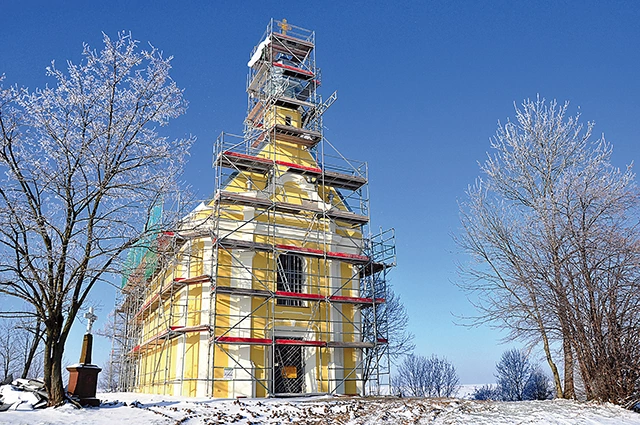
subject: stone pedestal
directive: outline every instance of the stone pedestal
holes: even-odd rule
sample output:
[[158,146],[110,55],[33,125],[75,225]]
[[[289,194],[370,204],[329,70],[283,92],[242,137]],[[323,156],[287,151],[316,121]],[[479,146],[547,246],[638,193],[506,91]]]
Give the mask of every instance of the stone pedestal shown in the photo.
[[101,368],[96,365],[90,364],[76,364],[68,367],[69,375],[68,391],[70,394],[79,398],[79,403],[84,406],[100,406],[100,400],[95,397],[97,386],[98,375],[101,370]]
[[72,365],[67,368],[69,375],[68,392],[79,399],[79,403],[84,406],[100,406],[100,400],[95,397],[96,393],[98,379],[98,375],[101,370],[97,365],[91,364],[92,340],[92,335],[88,333],[84,335],[80,363]]

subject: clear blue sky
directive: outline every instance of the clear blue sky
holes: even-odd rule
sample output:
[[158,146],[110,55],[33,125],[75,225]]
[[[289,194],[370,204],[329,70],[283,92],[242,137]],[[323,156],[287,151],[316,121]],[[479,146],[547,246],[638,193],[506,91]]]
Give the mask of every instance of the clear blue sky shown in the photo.
[[[418,353],[445,355],[456,365],[463,383],[492,383],[494,366],[501,352],[513,345],[500,345],[500,333],[489,328],[469,329],[454,325],[454,315],[473,314],[473,309],[457,287],[456,262],[468,260],[458,252],[451,238],[459,229],[457,202],[479,173],[477,162],[484,159],[498,121],[513,115],[513,102],[536,96],[570,101],[574,113],[579,106],[585,120],[596,121],[596,133],[604,132],[614,147],[614,164],[624,166],[640,158],[640,48],[640,3],[633,1],[391,1],[302,2],[298,1],[158,1],[148,2],[114,1],[4,1],[0,7],[0,74],[5,73],[8,82],[35,88],[48,82],[43,70],[54,58],[60,67],[68,60],[80,61],[83,41],[99,49],[103,31],[113,37],[120,30],[129,31],[144,44],[148,41],[174,57],[172,74],[191,104],[186,115],[171,123],[168,131],[174,136],[197,135],[185,179],[203,199],[213,191],[212,143],[221,131],[241,133],[246,106],[246,63],[271,17],[316,31],[316,59],[323,72],[323,95],[338,89],[339,99],[325,115],[326,137],[348,157],[369,162],[372,226],[395,227],[397,234],[398,266],[393,275],[393,285],[407,307]],[[94,299],[101,301],[99,328],[113,305],[114,289],[107,287],[96,289]],[[95,359],[104,365],[110,344],[97,338]],[[80,344],[83,327],[80,323],[69,344]],[[79,348],[69,346],[68,362],[77,362]]]

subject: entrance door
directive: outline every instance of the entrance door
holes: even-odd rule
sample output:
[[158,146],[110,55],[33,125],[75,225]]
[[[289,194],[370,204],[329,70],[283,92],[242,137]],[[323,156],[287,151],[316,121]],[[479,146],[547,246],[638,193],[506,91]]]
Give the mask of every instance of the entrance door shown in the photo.
[[303,392],[304,384],[304,366],[302,352],[303,347],[294,345],[275,345],[274,356],[274,394],[298,394]]

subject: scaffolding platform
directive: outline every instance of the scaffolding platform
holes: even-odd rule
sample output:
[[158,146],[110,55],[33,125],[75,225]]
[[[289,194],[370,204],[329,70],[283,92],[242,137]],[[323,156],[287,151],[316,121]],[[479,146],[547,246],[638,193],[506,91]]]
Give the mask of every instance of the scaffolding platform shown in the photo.
[[325,210],[321,208],[309,201],[303,202],[300,204],[296,204],[271,200],[263,197],[244,195],[236,192],[220,191],[214,197],[214,201],[225,204],[238,205],[265,209],[274,209],[275,211],[292,214],[298,214],[304,211],[314,213],[317,217],[321,217],[325,216],[331,219],[341,221],[353,225],[363,225],[369,222],[369,217],[349,211],[341,210],[335,207]]
[[[318,347],[341,348],[371,348],[375,347],[376,343],[370,342],[360,342],[330,341],[314,340],[292,339],[282,339],[235,337],[225,336],[215,337],[215,342],[220,344],[237,345],[262,345],[267,346],[275,344],[280,345],[298,346],[307,347]],[[386,342],[378,342],[378,344],[386,344]]]
[[336,303],[352,304],[362,306],[369,306],[375,304],[381,304],[385,302],[385,298],[378,298],[356,297],[333,295],[326,295],[310,293],[279,291],[273,291],[265,289],[258,289],[237,287],[221,286],[216,286],[216,292],[225,294],[265,298],[288,299],[295,299],[309,301],[316,301]]
[[286,161],[276,160],[271,160],[255,156],[230,151],[226,151],[219,155],[213,165],[235,169],[246,172],[251,172],[265,174],[269,171],[276,165],[287,168],[288,171],[296,174],[313,177],[317,179],[319,184],[339,188],[351,190],[356,190],[367,184],[367,179],[362,176],[336,172],[332,171],[323,171],[321,168],[304,166]]
[[273,128],[273,133],[275,133],[275,137],[283,141],[288,142],[307,147],[314,147],[321,141],[322,135],[320,132],[297,128],[289,125],[281,124],[276,124]]
[[145,302],[133,316],[132,320],[137,321],[141,320],[144,314],[152,311],[162,304],[163,297],[169,296],[169,293],[178,291],[187,285],[194,284],[199,284],[211,281],[211,277],[204,275],[202,276],[198,276],[191,278],[176,278],[167,284],[163,285],[158,292],[153,295],[149,300]]
[[298,38],[275,32],[271,34],[272,36],[272,48],[274,52],[281,53],[290,54],[299,60],[307,57],[314,48],[314,44],[312,40]]

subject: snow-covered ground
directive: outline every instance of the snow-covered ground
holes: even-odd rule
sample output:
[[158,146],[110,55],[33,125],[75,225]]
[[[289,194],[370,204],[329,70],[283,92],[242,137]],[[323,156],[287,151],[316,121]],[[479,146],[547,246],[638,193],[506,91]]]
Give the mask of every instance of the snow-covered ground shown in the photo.
[[103,401],[102,407],[78,410],[69,405],[54,409],[48,409],[0,412],[0,424],[114,425],[123,423],[140,424],[203,425],[226,424],[248,425],[267,424],[385,424],[469,424],[488,425],[521,424],[640,425],[640,415],[609,404],[580,403],[560,400],[533,402],[485,402],[457,399],[394,399],[320,397],[292,399],[258,399],[224,400],[199,399],[124,393],[98,394]]

